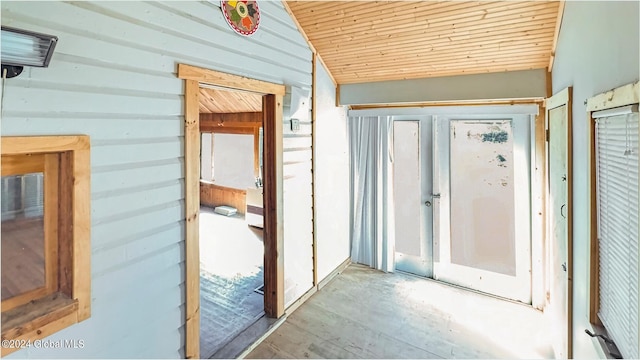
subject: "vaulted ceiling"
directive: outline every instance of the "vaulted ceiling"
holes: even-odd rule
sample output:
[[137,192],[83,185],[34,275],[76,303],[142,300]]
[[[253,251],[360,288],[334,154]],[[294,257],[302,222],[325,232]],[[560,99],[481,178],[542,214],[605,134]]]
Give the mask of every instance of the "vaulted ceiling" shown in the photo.
[[296,20],[338,84],[407,79],[545,68],[550,66],[557,35],[557,22],[562,10],[561,3],[556,1],[380,1],[305,1],[286,1]]

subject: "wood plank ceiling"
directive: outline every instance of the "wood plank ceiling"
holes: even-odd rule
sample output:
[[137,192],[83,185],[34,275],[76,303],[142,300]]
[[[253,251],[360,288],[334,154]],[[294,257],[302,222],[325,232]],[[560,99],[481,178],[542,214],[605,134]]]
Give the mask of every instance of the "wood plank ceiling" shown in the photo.
[[262,112],[262,96],[258,94],[248,92],[224,90],[205,88],[200,87],[200,113],[232,113],[255,112]]
[[436,1],[287,1],[288,6],[315,49],[339,84],[432,77],[545,68],[549,66],[554,40],[560,2],[538,1]]

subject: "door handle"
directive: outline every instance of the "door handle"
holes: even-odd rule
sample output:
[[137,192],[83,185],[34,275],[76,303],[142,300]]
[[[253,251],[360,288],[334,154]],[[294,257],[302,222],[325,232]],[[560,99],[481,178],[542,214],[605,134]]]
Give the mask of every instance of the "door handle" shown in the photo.
[[439,194],[433,194],[431,195],[433,199],[434,198],[440,198],[441,196],[441,194],[437,193]]
[[561,266],[564,272],[567,272],[567,265],[565,261]]
[[566,206],[566,204],[563,204],[560,209],[560,213],[562,217],[566,219],[566,215],[563,212],[563,211]]

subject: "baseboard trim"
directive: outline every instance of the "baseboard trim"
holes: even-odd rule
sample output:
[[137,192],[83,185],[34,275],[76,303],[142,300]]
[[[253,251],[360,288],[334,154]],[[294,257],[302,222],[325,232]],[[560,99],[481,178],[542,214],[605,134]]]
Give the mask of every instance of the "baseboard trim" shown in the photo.
[[287,317],[287,314],[284,315],[271,325],[267,331],[238,355],[237,359],[245,359],[248,354],[250,353],[285,322]]
[[351,263],[351,260],[352,259],[348,258],[322,280],[318,283],[318,290],[322,289],[325,286],[331,282],[334,278],[345,270]]
[[317,292],[317,287],[313,287],[310,289],[285,309],[285,314],[288,316],[292,314],[294,312],[312,296]]

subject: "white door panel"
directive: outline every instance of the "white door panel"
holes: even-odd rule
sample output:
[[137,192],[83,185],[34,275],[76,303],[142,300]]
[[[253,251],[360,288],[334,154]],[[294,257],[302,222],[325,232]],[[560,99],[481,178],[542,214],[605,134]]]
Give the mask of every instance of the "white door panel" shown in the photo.
[[435,219],[437,230],[434,240],[434,278],[447,282],[527,303],[531,303],[531,285],[529,169],[529,142],[530,116],[503,117],[498,118],[483,117],[439,117],[436,121],[437,162],[435,166],[439,179],[434,185],[434,193],[440,193],[440,200],[435,202]]
[[394,185],[396,237],[396,269],[421,276],[430,277],[432,273],[431,267],[432,209],[428,192],[431,186],[431,124],[429,118],[418,119],[414,118],[394,118]]

